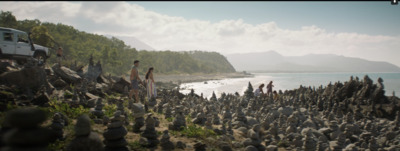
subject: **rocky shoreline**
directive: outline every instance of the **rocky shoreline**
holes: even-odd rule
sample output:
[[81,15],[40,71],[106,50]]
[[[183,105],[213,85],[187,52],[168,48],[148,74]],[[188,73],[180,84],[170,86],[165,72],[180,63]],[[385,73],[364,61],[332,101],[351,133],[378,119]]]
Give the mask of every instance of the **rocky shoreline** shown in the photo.
[[[354,77],[343,83],[338,82],[319,87],[301,87],[297,89],[279,92],[279,97],[275,100],[271,97],[254,97],[254,90],[250,82],[244,95],[223,93],[219,98],[213,97],[208,100],[193,93],[185,95],[174,89],[158,88],[158,98],[146,98],[145,88],[141,86],[138,104],[128,99],[129,82],[122,78],[102,75],[101,63],[94,64],[91,58],[88,65],[82,68],[60,66],[56,64],[52,66],[37,66],[33,63],[29,63],[22,67],[15,67],[5,63],[0,63],[0,109],[1,113],[0,146],[1,150],[40,150],[58,143],[62,150],[148,150],[234,150],[257,151],[293,150],[306,151],[345,150],[351,151],[364,150],[376,151],[380,150],[397,151],[400,147],[400,99],[394,95],[385,97],[383,79],[379,78],[375,84],[367,75],[361,79]],[[175,79],[185,78],[176,75]],[[54,117],[50,121],[45,117]],[[198,77],[209,78],[200,74]],[[41,137],[33,135],[40,133]],[[47,121],[48,125],[42,123]]]
[[[157,86],[161,88],[168,89],[172,89],[178,87],[179,85],[184,83],[201,82],[212,80],[219,80],[231,78],[239,78],[254,77],[254,75],[241,72],[236,72],[234,73],[225,73],[205,74],[155,74],[154,76],[156,83]],[[128,79],[128,77],[125,78]]]

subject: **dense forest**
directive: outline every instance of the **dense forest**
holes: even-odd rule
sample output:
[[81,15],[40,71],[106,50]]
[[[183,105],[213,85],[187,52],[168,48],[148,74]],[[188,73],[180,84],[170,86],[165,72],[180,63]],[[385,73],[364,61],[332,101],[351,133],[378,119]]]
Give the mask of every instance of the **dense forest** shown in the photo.
[[55,50],[60,46],[63,48],[66,62],[64,63],[70,64],[75,61],[82,65],[87,64],[88,58],[92,55],[95,62],[100,61],[104,72],[119,75],[129,73],[129,70],[132,65],[134,60],[140,60],[141,64],[139,71],[145,72],[150,67],[155,67],[154,73],[172,74],[189,73],[187,74],[200,73],[219,73],[236,72],[233,67],[224,56],[216,52],[194,51],[179,52],[169,51],[147,51],[143,50],[139,51],[126,45],[123,41],[114,37],[110,38],[100,35],[80,31],[71,26],[65,25],[60,23],[56,24],[47,22],[42,22],[38,20],[17,20],[15,16],[10,11],[1,11],[0,18],[0,27],[5,27],[12,28],[32,33],[32,40],[37,44],[52,48],[51,52],[52,54],[48,61],[50,64],[55,62]]

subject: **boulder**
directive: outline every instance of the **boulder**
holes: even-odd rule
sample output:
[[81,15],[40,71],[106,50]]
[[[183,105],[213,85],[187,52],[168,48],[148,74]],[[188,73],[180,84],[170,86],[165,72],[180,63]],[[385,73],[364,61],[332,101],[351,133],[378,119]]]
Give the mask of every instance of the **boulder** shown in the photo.
[[44,86],[48,87],[48,83],[46,77],[46,73],[44,69],[44,68],[34,66],[34,67],[27,68],[23,68],[20,70],[7,72],[0,75],[0,84],[9,85],[9,86],[14,85],[15,85],[22,88],[30,88],[34,90],[36,90]]
[[66,82],[69,83],[75,83],[79,82],[82,78],[77,74],[78,73],[68,68],[63,66],[61,68],[58,64],[54,64],[52,68],[55,74],[60,77]]
[[119,93],[124,93],[124,88],[127,87],[129,88],[130,86],[130,82],[129,82],[123,78],[121,77],[118,81],[111,86],[111,90]]

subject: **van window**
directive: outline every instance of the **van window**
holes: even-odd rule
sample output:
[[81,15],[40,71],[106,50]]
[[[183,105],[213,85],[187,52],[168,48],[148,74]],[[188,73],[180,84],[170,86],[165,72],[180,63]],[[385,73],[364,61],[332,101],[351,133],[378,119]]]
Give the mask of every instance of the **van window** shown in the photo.
[[18,39],[18,42],[21,42],[28,43],[28,35],[26,34],[19,34],[17,35]]
[[3,33],[3,40],[6,41],[13,41],[14,36],[13,33],[5,33],[7,32]]

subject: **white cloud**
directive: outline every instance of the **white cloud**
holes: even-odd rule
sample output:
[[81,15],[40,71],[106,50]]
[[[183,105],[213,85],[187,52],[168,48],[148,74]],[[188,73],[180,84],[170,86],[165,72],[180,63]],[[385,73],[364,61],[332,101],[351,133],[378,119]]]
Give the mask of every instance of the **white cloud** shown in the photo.
[[4,11],[12,11],[18,20],[25,19],[37,19],[56,23],[60,22],[66,24],[71,25],[83,31],[101,34],[128,36],[134,36],[152,47],[159,50],[199,50],[216,51],[224,54],[235,53],[253,52],[274,50],[284,55],[302,55],[310,53],[328,53],[363,58],[378,61],[388,61],[400,66],[400,61],[394,56],[400,56],[400,52],[395,50],[400,48],[400,36],[386,36],[384,35],[376,36],[354,33],[334,33],[328,32],[321,27],[313,26],[308,26],[302,27],[298,30],[289,30],[280,28],[276,23],[272,21],[261,24],[254,25],[246,23],[242,19],[234,20],[224,20],[214,23],[208,21],[187,19],[177,16],[169,16],[147,10],[141,6],[124,2],[0,2],[0,9]]

